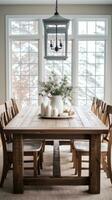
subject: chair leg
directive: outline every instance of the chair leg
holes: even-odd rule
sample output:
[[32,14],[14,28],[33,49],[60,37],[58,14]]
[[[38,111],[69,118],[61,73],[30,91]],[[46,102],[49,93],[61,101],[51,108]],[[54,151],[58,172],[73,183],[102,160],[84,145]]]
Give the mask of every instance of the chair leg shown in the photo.
[[72,150],[72,156],[73,168],[75,168],[75,153],[73,148]]
[[40,165],[40,168],[43,169],[43,164],[42,166],[43,160],[43,150],[41,150],[40,155],[40,160],[39,158],[40,163],[39,161]]
[[34,152],[33,156],[34,166],[34,175],[36,178],[37,174],[37,152]]
[[107,160],[108,166],[108,172],[111,184],[112,184],[112,136],[111,134],[110,140],[108,146]]
[[81,177],[81,159],[82,157],[80,153],[78,153],[78,176]]
[[105,155],[101,155],[101,161],[102,167],[107,176],[107,178],[110,178],[108,167],[107,160],[107,155],[103,154]]
[[72,151],[72,157],[73,167],[74,169],[74,154],[73,156],[74,152],[73,154],[73,148]]
[[[74,140],[71,140],[70,143],[70,151],[71,153],[73,148],[74,148],[73,144]],[[72,161],[73,161],[73,160],[72,159]]]
[[38,175],[40,175],[40,171],[41,165],[40,156],[41,152],[38,152],[37,167]]
[[70,142],[70,152],[72,152],[72,144]]
[[72,148],[72,154],[73,164],[73,168],[75,168],[75,176],[77,173],[77,164],[78,166],[77,161],[77,155],[76,150]]
[[75,171],[75,175],[79,174],[78,173],[78,156],[76,156],[76,160]]
[[4,181],[6,178],[8,172],[11,166],[11,163],[7,163],[9,162],[5,159],[4,158],[3,164],[2,177],[1,175],[0,187],[3,187]]
[[45,149],[45,139],[43,142],[43,147],[42,148],[44,153]]

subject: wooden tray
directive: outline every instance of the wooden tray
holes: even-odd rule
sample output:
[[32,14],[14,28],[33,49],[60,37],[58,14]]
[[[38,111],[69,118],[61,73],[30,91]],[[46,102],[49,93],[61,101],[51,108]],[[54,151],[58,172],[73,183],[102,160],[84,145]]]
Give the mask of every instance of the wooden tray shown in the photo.
[[39,114],[39,117],[45,119],[67,119],[74,118],[75,114],[68,116],[56,116],[58,117],[54,116],[55,117],[51,116],[52,117],[45,116],[41,116],[41,114]]

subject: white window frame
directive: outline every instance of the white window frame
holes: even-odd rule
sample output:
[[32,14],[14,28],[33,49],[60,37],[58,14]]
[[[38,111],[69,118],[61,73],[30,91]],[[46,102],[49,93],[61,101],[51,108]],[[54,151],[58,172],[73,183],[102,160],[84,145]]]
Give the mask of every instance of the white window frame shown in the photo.
[[[72,83],[74,90],[73,94],[75,95],[75,93],[77,86],[77,80],[78,64],[77,60],[78,50],[77,52],[78,46],[78,39],[79,37],[85,38],[85,34],[84,36],[79,36],[77,35],[78,29],[77,23],[79,19],[85,20],[91,19],[89,20],[98,19],[105,19],[107,24],[106,23],[107,29],[107,36],[105,37],[106,41],[106,55],[105,72],[104,79],[105,77],[104,89],[105,89],[104,93],[104,97],[109,103],[111,100],[111,73],[109,73],[111,70],[111,25],[111,16],[107,15],[103,16],[85,15],[86,16],[81,15],[75,16],[77,15],[64,15],[69,18],[73,20],[72,33],[73,34],[69,37],[72,41],[72,67],[71,71]],[[45,80],[44,79],[44,71],[43,58],[44,60],[43,51],[43,45],[44,47],[43,40],[43,34],[42,19],[47,17],[49,16],[41,15],[7,15],[6,18],[6,99],[12,98],[11,97],[11,85],[10,81],[11,73],[10,65],[9,48],[9,43],[10,39],[8,29],[9,29],[8,24],[10,19],[13,18],[17,19],[18,18],[25,18],[27,21],[27,17],[28,18],[34,19],[35,18],[39,20],[39,29],[38,38],[36,38],[39,42],[39,60],[38,73],[39,81]],[[90,35],[87,36],[88,39],[92,39],[94,37]],[[101,37],[104,38],[104,36]],[[76,103],[78,102],[73,102]]]
[[[107,15],[103,16],[99,15],[98,16],[90,15],[84,15],[86,16],[81,15],[79,16],[75,16],[74,22],[74,33],[75,37],[74,42],[74,51],[73,49],[74,57],[73,55],[74,62],[74,66],[72,66],[74,71],[74,74],[78,74],[78,40],[80,39],[84,40],[83,39],[91,40],[97,37],[93,35],[78,35],[78,21],[82,21],[86,20],[88,21],[97,20],[105,20],[106,24],[106,36],[97,36],[98,40],[102,40],[102,39],[106,41],[105,58],[104,75],[104,100],[110,103],[111,103],[111,78],[112,74],[110,73],[111,71],[111,62],[112,64],[111,57],[111,39],[112,41],[111,34],[111,16]],[[78,76],[73,76],[75,80],[73,80],[74,96],[76,92],[77,94],[78,83],[78,79],[77,81]],[[76,105],[78,103],[77,100],[75,101]],[[74,98],[75,100],[75,97]]]

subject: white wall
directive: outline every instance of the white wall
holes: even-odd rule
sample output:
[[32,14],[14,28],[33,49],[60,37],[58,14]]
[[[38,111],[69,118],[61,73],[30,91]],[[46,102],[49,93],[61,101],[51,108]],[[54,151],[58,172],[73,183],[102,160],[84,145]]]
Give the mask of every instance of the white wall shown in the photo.
[[[5,23],[5,19],[6,15],[43,15],[48,14],[53,15],[54,11],[54,6],[48,5],[28,5],[30,6],[22,5],[6,5],[2,6],[4,5],[0,6],[0,103],[2,103],[5,101],[6,97],[6,38],[5,36],[6,32],[5,27],[6,29]],[[69,5],[60,5],[59,7],[59,11],[61,14],[74,15],[90,15],[88,14],[95,15],[111,15],[112,13],[112,5]],[[112,84],[112,79],[111,81],[112,73],[112,69],[110,74],[109,72],[109,77],[108,81],[109,89],[107,92],[107,98],[106,100],[112,103],[112,88],[110,87]],[[110,62],[107,64],[111,66],[111,62]],[[111,50],[112,46],[111,46],[110,50]],[[111,97],[110,95],[111,93]]]

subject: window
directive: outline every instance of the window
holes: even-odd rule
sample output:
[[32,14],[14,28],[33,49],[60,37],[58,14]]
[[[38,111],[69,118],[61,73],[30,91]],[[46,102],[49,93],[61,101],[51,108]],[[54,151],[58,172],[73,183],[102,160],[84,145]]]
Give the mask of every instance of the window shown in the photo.
[[12,94],[11,94],[23,107],[29,103],[33,104],[37,104],[38,98],[38,39],[34,38],[33,36],[38,34],[38,21],[36,20],[26,20],[19,19],[21,20],[12,20],[11,19],[9,28],[10,32],[10,52],[9,50],[10,56],[11,77],[11,88]]
[[90,104],[93,96],[95,96],[99,98],[104,99],[104,78],[105,60],[105,56],[106,30],[106,24],[105,20],[99,20],[91,21],[86,20],[84,21],[78,21],[78,71],[78,94],[77,96],[78,100],[78,104]]
[[[106,50],[107,48],[107,41],[108,37],[107,26],[108,18],[94,17],[91,16],[87,18],[86,16],[80,17],[72,16],[69,26],[68,49],[68,58],[65,60],[44,60],[44,53],[43,48],[44,43],[42,17],[35,16],[29,17],[14,16],[12,17],[8,17],[8,57],[9,57],[8,66],[7,66],[9,70],[8,74],[9,80],[8,84],[9,89],[8,91],[9,97],[14,97],[23,107],[28,104],[38,104],[39,82],[41,80],[47,81],[48,77],[53,70],[61,79],[65,75],[67,75],[69,82],[73,87],[73,103],[79,104],[90,104],[93,96],[103,99],[105,98],[105,84],[106,70],[105,70],[107,54]],[[49,49],[49,53],[50,55],[54,52]],[[53,35],[49,36],[53,39]]]

